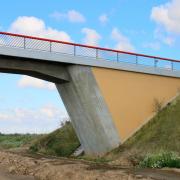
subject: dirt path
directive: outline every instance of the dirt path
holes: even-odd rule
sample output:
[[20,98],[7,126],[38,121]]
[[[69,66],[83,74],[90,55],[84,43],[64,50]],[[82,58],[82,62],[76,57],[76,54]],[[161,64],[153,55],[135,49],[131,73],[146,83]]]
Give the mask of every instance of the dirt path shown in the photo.
[[26,176],[22,175],[12,174],[9,172],[8,172],[6,167],[0,166],[0,180],[35,180],[33,176]]
[[[180,173],[166,170],[139,169],[129,168],[124,168],[119,166],[115,166],[106,164],[96,164],[91,162],[71,159],[61,158],[46,157],[38,155],[32,156],[25,154],[19,154],[7,152],[0,152],[0,180],[2,179],[1,176],[4,177],[14,180],[23,179],[26,175],[25,180],[37,179],[40,180],[81,180],[110,180],[108,179],[117,180],[132,180],[139,179],[143,180],[147,179],[152,180],[150,179],[163,180],[180,180]],[[17,175],[13,177],[14,176],[8,173],[10,172]],[[1,167],[5,167],[2,172]],[[23,174],[25,176],[18,176]]]

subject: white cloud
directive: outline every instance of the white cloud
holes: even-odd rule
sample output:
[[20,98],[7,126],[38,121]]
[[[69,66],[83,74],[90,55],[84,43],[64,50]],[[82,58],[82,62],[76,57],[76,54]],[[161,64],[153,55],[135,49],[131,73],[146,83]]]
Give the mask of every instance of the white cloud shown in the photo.
[[82,31],[83,34],[85,34],[85,38],[83,39],[83,43],[85,43],[85,44],[94,46],[98,45],[99,41],[101,38],[100,34],[97,33],[96,30],[88,28],[83,28]]
[[65,13],[63,13],[56,11],[50,15],[52,17],[56,19],[57,20],[67,19],[69,21],[73,23],[84,23],[86,20],[84,16],[79,12],[75,10],[70,10]]
[[58,40],[67,41],[72,41],[70,37],[66,32],[57,30],[50,27],[46,26],[45,22],[41,19],[34,17],[20,16],[12,23],[9,29],[10,32],[16,33],[29,35],[41,37],[45,38],[49,38]]
[[105,24],[108,22],[108,18],[107,14],[103,14],[99,16],[99,19],[100,23]]
[[155,21],[158,25],[162,26],[168,32],[180,34],[180,1],[178,0],[172,0],[167,3],[163,4],[159,6],[153,7],[151,14],[151,19]]
[[67,119],[68,117],[67,113],[65,109],[60,109],[55,106],[52,104],[47,104],[43,106],[38,108],[33,109],[21,108],[9,109],[5,109],[0,111],[0,121],[1,125],[0,128],[0,132],[7,133],[46,133],[52,131],[57,128],[60,127],[60,123],[64,121],[64,119]]
[[41,89],[54,90],[57,88],[55,87],[54,83],[52,83],[39,79],[24,75],[23,75],[19,81],[18,82],[18,86],[24,88],[28,87]]
[[80,13],[74,10],[72,10],[68,11],[67,15],[68,13],[68,18],[70,22],[85,22],[85,20],[84,16]]
[[172,46],[174,44],[175,40],[173,37],[164,37],[163,42],[164,40],[164,43],[170,46]]
[[155,50],[159,50],[161,48],[161,44],[158,42],[152,42],[148,43],[144,43],[143,45],[145,48],[149,48]]
[[58,21],[63,19],[66,18],[66,14],[65,13],[61,13],[57,11],[54,11],[51,15],[50,13],[50,17],[54,18],[55,20],[59,20]]
[[168,35],[165,35],[162,30],[163,29],[157,28],[156,28],[154,32],[154,38],[169,46],[172,46],[174,44],[175,40],[175,38],[171,35],[172,36]]
[[135,49],[133,45],[131,43],[129,39],[125,36],[116,28],[115,27],[112,31],[111,35],[112,39],[116,41],[117,43],[115,47],[115,49],[125,51],[135,51]]

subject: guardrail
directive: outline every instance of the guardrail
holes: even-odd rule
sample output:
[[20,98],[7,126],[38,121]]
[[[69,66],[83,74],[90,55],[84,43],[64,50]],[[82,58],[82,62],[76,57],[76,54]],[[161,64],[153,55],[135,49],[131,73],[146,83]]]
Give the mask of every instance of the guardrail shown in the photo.
[[146,55],[116,50],[111,49],[85,45],[73,43],[54,40],[23,35],[4,32],[0,32],[0,46],[7,46],[17,48],[28,49],[40,51],[47,51],[53,53],[61,53],[70,55],[75,56],[79,56],[90,57],[99,60],[103,60],[121,62],[134,64],[139,65],[148,66],[152,66],[156,68],[162,68],[170,70],[180,70],[180,61],[167,58]]

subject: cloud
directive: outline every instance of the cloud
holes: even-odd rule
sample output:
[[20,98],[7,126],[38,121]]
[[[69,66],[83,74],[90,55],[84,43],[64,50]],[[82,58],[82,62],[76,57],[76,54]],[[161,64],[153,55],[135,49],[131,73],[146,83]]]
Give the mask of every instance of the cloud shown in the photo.
[[56,19],[57,20],[67,19],[69,22],[76,23],[84,23],[86,20],[84,16],[79,12],[75,10],[70,10],[65,13],[63,13],[56,11],[50,15],[52,17]]
[[154,32],[154,38],[169,46],[172,46],[175,42],[175,38],[171,35],[172,36],[165,34],[167,33],[163,34],[165,33],[161,30],[163,29],[157,28],[156,28]]
[[21,16],[20,16],[12,23],[9,29],[10,32],[16,33],[29,35],[33,36],[37,36],[40,37],[53,39],[65,41],[72,41],[71,38],[66,32],[57,30],[50,27],[46,26],[45,22],[41,19],[35,17]]
[[97,33],[96,30],[88,28],[83,28],[82,31],[83,34],[85,34],[85,38],[83,39],[83,43],[85,43],[85,44],[94,46],[98,45],[99,41],[101,38],[100,34]]
[[135,51],[135,49],[133,45],[131,43],[129,39],[125,36],[116,28],[115,27],[112,31],[111,36],[112,39],[117,42],[116,47],[115,45],[115,49],[125,51]]
[[168,32],[179,34],[180,34],[180,1],[178,0],[172,0],[167,3],[157,6],[152,8],[151,17],[151,19],[155,21],[158,25],[164,28]]
[[65,109],[60,109],[55,106],[52,104],[46,104],[41,107],[33,109],[22,108],[6,109],[1,109],[0,114],[0,121],[1,125],[0,128],[0,132],[7,133],[45,133],[50,132],[59,127],[60,127],[60,123],[64,121],[64,119],[67,119],[68,117],[67,113]]
[[107,14],[103,14],[99,16],[99,20],[101,24],[106,24],[108,22],[108,18]]
[[159,50],[161,48],[161,44],[158,42],[152,42],[148,43],[144,43],[143,46],[143,47],[148,48],[155,50]]
[[44,89],[51,90],[55,90],[56,88],[54,84],[55,83],[52,83],[39,79],[24,75],[23,75],[19,81],[18,82],[18,86],[22,88],[30,87],[33,88]]

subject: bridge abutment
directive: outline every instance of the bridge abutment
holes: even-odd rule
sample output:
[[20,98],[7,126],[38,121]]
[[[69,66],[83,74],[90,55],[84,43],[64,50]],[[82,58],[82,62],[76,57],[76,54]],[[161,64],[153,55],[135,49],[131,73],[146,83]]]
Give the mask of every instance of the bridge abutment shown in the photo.
[[116,147],[120,144],[120,140],[119,135],[114,124],[110,113],[103,97],[97,84],[91,69],[91,67],[86,66],[74,65],[66,67],[70,77],[70,81],[66,83],[60,84],[56,83],[56,86],[66,107],[67,110],[78,137],[86,153],[92,155],[100,155],[105,153],[111,150]]

